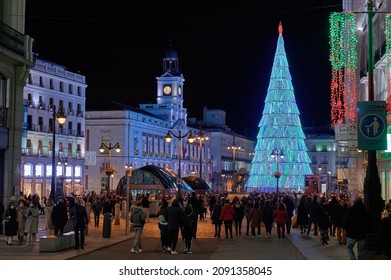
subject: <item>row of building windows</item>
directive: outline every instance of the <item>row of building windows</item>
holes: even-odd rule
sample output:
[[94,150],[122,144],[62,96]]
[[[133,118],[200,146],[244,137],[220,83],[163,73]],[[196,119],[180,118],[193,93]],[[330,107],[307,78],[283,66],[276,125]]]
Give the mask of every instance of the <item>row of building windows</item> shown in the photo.
[[[28,177],[51,177],[52,175],[52,165],[50,164],[47,165],[39,164],[34,165],[29,163],[27,163],[23,165],[23,175],[25,178]],[[66,165],[68,166],[58,165],[56,167],[56,176],[75,177],[81,178],[82,176],[82,166],[76,165],[78,166]]]
[[[48,83],[45,83],[44,77],[40,76],[38,85],[43,88],[47,88],[53,90],[59,91],[61,92],[65,92],[65,86],[64,82],[55,80],[50,78]],[[82,90],[81,86],[77,86],[73,84],[69,83],[67,86],[67,91],[66,93],[72,94],[77,93],[78,96],[82,96]],[[27,84],[33,85],[34,83],[31,74],[30,74],[27,81]],[[75,90],[76,87],[76,91]]]

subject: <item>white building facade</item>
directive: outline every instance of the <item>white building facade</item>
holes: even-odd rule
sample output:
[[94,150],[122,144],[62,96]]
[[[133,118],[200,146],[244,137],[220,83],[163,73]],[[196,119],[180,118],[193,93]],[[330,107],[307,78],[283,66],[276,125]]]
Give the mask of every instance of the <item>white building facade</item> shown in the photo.
[[[65,67],[37,58],[34,67],[30,69],[26,85],[23,92],[24,104],[24,133],[22,137],[22,153],[21,190],[25,195],[36,194],[42,197],[49,197],[52,183],[52,168],[56,168],[55,192],[57,196],[76,194],[81,194],[84,190],[85,126],[85,113],[86,91],[87,86],[85,76],[68,71]],[[66,121],[62,126],[57,122],[55,115],[62,110],[66,116]],[[53,154],[56,166],[52,166]]]

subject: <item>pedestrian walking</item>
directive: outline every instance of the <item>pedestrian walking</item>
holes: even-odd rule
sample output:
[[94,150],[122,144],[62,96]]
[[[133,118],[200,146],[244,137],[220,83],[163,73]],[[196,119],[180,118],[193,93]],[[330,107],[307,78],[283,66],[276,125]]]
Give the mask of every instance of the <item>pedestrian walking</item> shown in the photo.
[[184,244],[185,244],[184,253],[190,254],[192,253],[191,249],[193,232],[193,224],[197,218],[197,217],[194,212],[191,204],[187,204],[184,210],[183,230]]
[[262,215],[260,207],[259,202],[256,201],[250,211],[249,215],[251,231],[251,234],[253,237],[262,235],[261,234],[261,225]]
[[81,198],[77,197],[76,197],[74,202],[74,206],[72,207],[70,212],[70,216],[72,219],[75,236],[75,249],[84,249],[85,241],[85,229],[88,224],[88,218],[86,210],[84,206],[82,205]]
[[285,239],[285,234],[286,220],[288,217],[288,216],[284,203],[281,202],[277,204],[277,208],[275,209],[273,214],[274,220],[277,226],[277,230],[278,238],[281,239],[279,238]]
[[[370,218],[368,212],[364,203],[361,197],[357,197],[354,201],[353,206],[349,207],[346,212],[343,218],[344,226],[346,231],[347,239],[346,250],[350,260],[355,260],[364,260],[364,251],[366,243],[367,234],[370,227]],[[355,255],[354,248],[357,244],[357,255]]]
[[318,226],[321,234],[321,238],[320,238],[322,246],[323,245],[328,245],[329,235],[329,228],[330,224],[329,220],[330,218],[328,206],[327,201],[325,197],[322,197],[320,200],[319,210],[318,219]]
[[168,206],[168,202],[165,200],[160,204],[160,209],[157,215],[159,220],[158,227],[160,231],[160,236],[162,248],[163,253],[169,252],[171,251],[169,233],[167,220],[166,222],[165,217],[165,213]]
[[266,237],[270,237],[272,233],[272,226],[274,218],[273,219],[273,214],[274,210],[273,209],[270,201],[268,200],[266,200],[263,208],[261,212],[262,212],[262,220],[265,225]]
[[220,238],[221,234],[221,228],[222,222],[220,219],[220,217],[222,209],[222,204],[220,199],[217,199],[215,205],[212,210],[211,215],[212,224],[214,224],[215,232],[214,237]]
[[17,220],[16,199],[15,197],[11,197],[11,198],[4,212],[2,217],[4,222],[4,230],[6,238],[6,244],[10,246],[12,246],[13,237],[17,235],[17,230],[18,224]]
[[102,205],[100,197],[95,197],[93,200],[92,206],[92,210],[94,215],[94,227],[99,228],[100,215],[102,210]]
[[38,226],[39,220],[38,220],[40,212],[38,206],[38,202],[34,199],[32,200],[31,200],[28,208],[26,209],[25,213],[26,217],[25,232],[27,235],[26,245],[29,245],[34,246],[36,241],[36,235],[38,231]]
[[57,199],[57,203],[53,208],[52,217],[52,221],[54,225],[54,233],[55,235],[60,234],[64,234],[64,229],[66,224],[68,220],[68,212],[66,206],[66,204],[63,198],[59,198]]
[[25,211],[27,207],[26,203],[24,199],[20,199],[17,205],[17,212],[18,232],[18,245],[23,245],[24,240],[26,235],[24,231],[27,218],[25,214]]
[[45,219],[46,229],[48,233],[48,235],[53,235],[55,230],[54,223],[53,225],[52,215],[55,204],[52,198],[48,198],[46,201],[45,212]]
[[285,195],[283,199],[283,202],[285,205],[288,216],[287,220],[286,221],[286,233],[289,234],[292,226],[292,220],[294,209],[295,209],[294,206],[293,200],[287,195]]
[[229,199],[226,199],[220,215],[220,220],[224,223],[226,239],[230,236],[231,239],[233,239],[232,224],[233,224],[234,216],[235,214],[232,206]]
[[307,204],[307,200],[306,196],[302,196],[300,199],[300,201],[297,210],[297,224],[299,227],[302,234],[306,232],[309,221],[308,210]]
[[0,198],[0,236],[4,235],[4,231],[3,216],[5,210],[3,202],[1,196]]
[[146,216],[141,203],[138,203],[134,208],[134,205],[131,209],[131,216],[130,221],[133,229],[135,233],[135,237],[131,251],[133,253],[141,253],[142,251],[142,247],[141,238],[143,230],[146,220]]
[[236,236],[240,236],[241,235],[242,223],[245,213],[245,209],[240,200],[238,200],[240,199],[236,200],[233,208],[235,213],[234,215],[235,233]]
[[[188,200],[188,203],[192,205],[194,213],[198,216],[201,212],[202,210],[201,206],[200,201],[197,197],[196,193],[194,192],[192,192]],[[197,220],[193,225],[193,238],[196,239],[197,234],[198,220],[197,218]]]
[[331,211],[333,212],[334,220],[336,228],[336,234],[339,245],[345,245],[347,244],[347,240],[346,231],[344,227],[343,217],[348,209],[348,206],[344,197],[342,197],[337,205],[334,205]]
[[315,194],[312,199],[311,198],[308,205],[309,209],[308,211],[309,213],[309,222],[308,226],[307,235],[309,235],[312,227],[313,225],[314,235],[315,236],[319,235],[318,234],[318,224],[319,208],[319,204],[317,200],[318,198]]
[[180,206],[178,199],[175,199],[170,207],[167,208],[165,215],[165,220],[167,221],[168,225],[169,234],[170,238],[170,242],[171,254],[177,254],[176,248],[177,246],[179,231],[180,228],[183,223],[184,216],[184,212],[182,208]]

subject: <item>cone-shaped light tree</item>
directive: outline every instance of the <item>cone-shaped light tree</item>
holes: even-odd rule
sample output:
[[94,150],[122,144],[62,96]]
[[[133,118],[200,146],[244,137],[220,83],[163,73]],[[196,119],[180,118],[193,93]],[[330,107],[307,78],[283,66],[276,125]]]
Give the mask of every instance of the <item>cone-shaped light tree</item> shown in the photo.
[[261,120],[258,126],[259,130],[250,173],[246,186],[246,192],[257,191],[276,192],[295,191],[304,190],[305,179],[305,175],[311,175],[312,171],[309,165],[312,162],[307,153],[308,150],[305,143],[305,136],[302,129],[299,115],[300,115],[296,102],[282,34],[283,29],[280,21],[278,29],[279,33],[277,47],[274,59],[271,76]]

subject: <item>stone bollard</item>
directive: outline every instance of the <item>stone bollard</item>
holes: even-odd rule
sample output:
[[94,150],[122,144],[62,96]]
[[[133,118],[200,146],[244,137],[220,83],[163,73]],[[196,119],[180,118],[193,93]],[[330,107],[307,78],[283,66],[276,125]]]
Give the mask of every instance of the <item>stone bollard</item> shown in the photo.
[[128,201],[123,200],[122,203],[122,207],[121,216],[122,218],[126,218],[127,202]]
[[116,203],[115,206],[115,210],[114,225],[120,225],[120,208],[119,203]]

